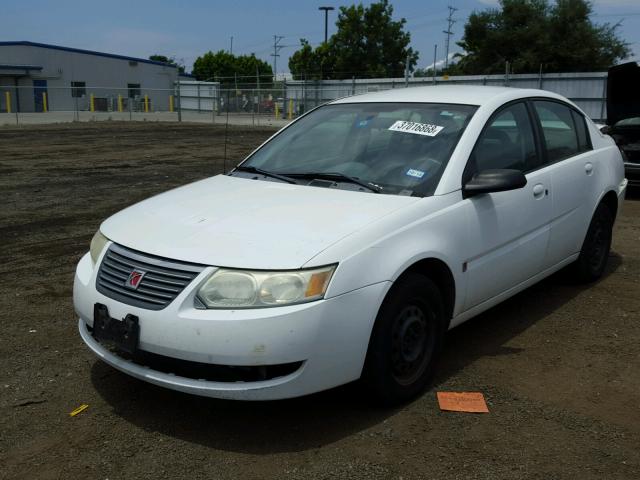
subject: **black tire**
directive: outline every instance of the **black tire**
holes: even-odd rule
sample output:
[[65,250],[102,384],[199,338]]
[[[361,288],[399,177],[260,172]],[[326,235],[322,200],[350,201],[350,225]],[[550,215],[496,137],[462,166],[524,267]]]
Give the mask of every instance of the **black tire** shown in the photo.
[[579,257],[573,265],[572,272],[574,279],[581,283],[587,283],[592,282],[600,278],[605,270],[609,255],[611,245],[613,225],[614,220],[613,215],[609,208],[605,204],[601,203],[597,208],[590,223]]
[[426,388],[434,373],[436,361],[442,348],[444,337],[447,327],[444,305],[440,291],[432,281],[422,275],[410,273],[401,277],[393,286],[384,301],[377,316],[371,336],[361,382],[378,402],[388,405],[398,404],[410,400],[419,394]]

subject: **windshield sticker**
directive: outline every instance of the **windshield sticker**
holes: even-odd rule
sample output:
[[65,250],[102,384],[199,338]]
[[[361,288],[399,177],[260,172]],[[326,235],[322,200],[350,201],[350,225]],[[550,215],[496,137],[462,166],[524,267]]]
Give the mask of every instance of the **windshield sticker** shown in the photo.
[[415,134],[432,137],[437,135],[445,127],[429,124],[425,124],[416,122],[402,121],[399,120],[394,123],[388,130]]
[[413,169],[409,169],[406,173],[407,176],[409,176],[420,179],[424,177],[425,173],[424,171]]
[[367,126],[374,117],[375,116],[370,116],[365,119],[360,121],[359,122],[357,125],[358,128],[363,128]]

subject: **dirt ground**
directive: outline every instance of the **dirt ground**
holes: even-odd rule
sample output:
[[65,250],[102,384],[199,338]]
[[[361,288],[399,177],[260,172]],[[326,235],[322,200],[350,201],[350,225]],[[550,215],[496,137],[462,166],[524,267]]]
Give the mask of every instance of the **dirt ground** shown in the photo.
[[[640,196],[627,200],[617,225],[607,275],[593,286],[574,286],[558,274],[451,332],[435,383],[422,397],[399,409],[372,407],[353,385],[300,399],[265,403],[242,403],[199,398],[155,387],[123,375],[95,359],[79,338],[71,297],[74,268],[102,219],[124,207],[153,194],[216,173],[223,167],[224,126],[103,122],[95,124],[0,128],[0,434],[0,478],[109,478],[258,478],[640,479]],[[437,390],[482,391],[489,402],[489,415],[440,413],[434,395]],[[270,134],[269,130],[230,128],[227,165],[239,160]],[[74,418],[68,413],[85,402],[90,407]]]

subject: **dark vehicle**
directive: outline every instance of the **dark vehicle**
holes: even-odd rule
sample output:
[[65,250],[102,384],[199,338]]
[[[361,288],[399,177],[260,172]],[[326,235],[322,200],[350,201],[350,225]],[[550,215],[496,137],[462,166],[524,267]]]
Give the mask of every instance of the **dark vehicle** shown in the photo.
[[603,127],[602,132],[611,135],[623,153],[625,164],[625,175],[631,187],[640,187],[640,87],[640,67],[635,61],[611,67],[608,72],[607,95],[607,126]]

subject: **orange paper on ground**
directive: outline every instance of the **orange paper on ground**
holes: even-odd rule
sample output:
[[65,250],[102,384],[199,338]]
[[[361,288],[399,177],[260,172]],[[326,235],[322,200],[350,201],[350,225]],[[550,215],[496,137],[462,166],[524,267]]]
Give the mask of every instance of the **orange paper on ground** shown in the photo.
[[439,404],[441,410],[446,411],[451,411],[475,413],[489,413],[483,394],[479,392],[437,392],[437,396]]

